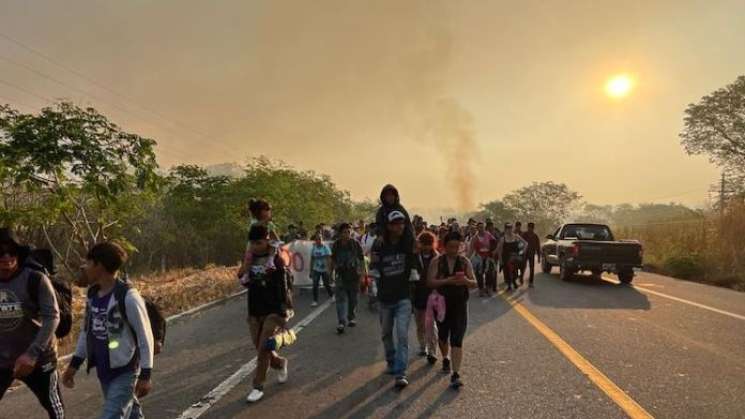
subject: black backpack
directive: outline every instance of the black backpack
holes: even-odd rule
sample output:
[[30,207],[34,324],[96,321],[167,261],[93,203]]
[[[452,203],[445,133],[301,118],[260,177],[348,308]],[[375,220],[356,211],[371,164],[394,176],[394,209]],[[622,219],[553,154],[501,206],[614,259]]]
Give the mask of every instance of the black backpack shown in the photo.
[[[165,346],[165,342],[167,329],[167,322],[159,306],[152,299],[143,296],[154,340],[154,355],[158,355]],[[133,284],[127,280],[122,281],[118,281],[114,289],[114,296],[120,309],[122,319],[129,324],[127,317],[125,301],[127,292],[133,287]]]
[[33,274],[29,276],[28,285],[28,293],[32,300],[38,301],[38,292],[43,273],[49,278],[55,293],[60,316],[60,321],[55,331],[55,336],[60,339],[68,336],[71,331],[73,322],[72,305],[72,289],[69,283],[56,277],[54,266],[54,260],[52,252],[48,249],[35,249],[30,251],[29,255],[23,265],[32,270]]

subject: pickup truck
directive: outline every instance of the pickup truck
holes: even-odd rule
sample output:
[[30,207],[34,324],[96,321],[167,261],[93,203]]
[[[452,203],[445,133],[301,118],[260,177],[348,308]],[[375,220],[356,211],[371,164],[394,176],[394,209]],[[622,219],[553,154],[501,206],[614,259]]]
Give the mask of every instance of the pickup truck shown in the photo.
[[643,249],[641,244],[634,240],[615,240],[612,232],[608,226],[600,224],[565,224],[558,228],[554,233],[547,236],[541,247],[542,261],[542,271],[549,274],[553,267],[558,266],[561,280],[568,280],[576,273],[582,271],[590,271],[593,275],[598,277],[604,272],[617,274],[619,279],[623,283],[628,284],[632,282],[634,275],[634,268],[642,268]]

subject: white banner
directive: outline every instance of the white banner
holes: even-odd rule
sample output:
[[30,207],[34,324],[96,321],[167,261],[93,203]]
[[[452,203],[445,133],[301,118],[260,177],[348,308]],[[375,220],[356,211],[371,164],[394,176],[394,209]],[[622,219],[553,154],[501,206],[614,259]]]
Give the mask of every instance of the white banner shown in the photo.
[[[297,240],[286,246],[286,247],[290,253],[290,267],[294,275],[294,282],[295,286],[299,286],[312,285],[312,281],[310,277],[311,263],[311,252],[315,241]],[[332,242],[326,242],[327,245],[331,246]]]

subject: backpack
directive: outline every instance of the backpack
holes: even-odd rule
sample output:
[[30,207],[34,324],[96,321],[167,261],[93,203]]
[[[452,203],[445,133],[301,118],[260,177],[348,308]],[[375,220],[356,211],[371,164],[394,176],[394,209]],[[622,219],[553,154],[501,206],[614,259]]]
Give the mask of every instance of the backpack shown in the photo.
[[[167,329],[167,322],[159,306],[152,299],[143,296],[154,340],[154,355],[157,355],[164,349]],[[127,280],[123,281],[118,281],[114,289],[114,297],[119,307],[122,318],[132,328],[128,320],[126,310],[126,295],[129,289],[133,288],[133,284]],[[136,334],[132,334],[136,337]]]
[[35,273],[29,276],[28,287],[28,293],[32,300],[38,301],[38,290],[42,279],[42,275],[46,275],[49,278],[56,296],[60,318],[59,323],[55,331],[55,336],[59,339],[66,337],[71,332],[73,320],[72,307],[72,289],[69,283],[56,277],[54,267],[54,260],[52,252],[48,249],[36,249],[32,250],[23,265],[31,270]]

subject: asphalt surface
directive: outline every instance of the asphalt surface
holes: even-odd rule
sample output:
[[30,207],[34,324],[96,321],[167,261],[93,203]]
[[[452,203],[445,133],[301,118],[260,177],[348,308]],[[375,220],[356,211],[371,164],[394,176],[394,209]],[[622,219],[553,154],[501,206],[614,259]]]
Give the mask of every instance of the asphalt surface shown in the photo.
[[[275,376],[271,371],[262,402],[250,406],[243,401],[250,388],[250,377],[229,390],[201,418],[399,418],[458,417],[489,418],[608,418],[629,417],[618,402],[592,380],[505,299],[521,305],[652,416],[662,418],[745,418],[745,319],[745,294],[642,272],[634,281],[635,287],[616,285],[612,281],[579,277],[565,283],[553,275],[537,274],[535,288],[491,298],[471,297],[462,376],[466,386],[457,392],[448,388],[449,379],[418,356],[413,319],[410,331],[410,386],[402,391],[394,391],[392,378],[383,374],[385,366],[376,313],[369,310],[363,296],[358,314],[359,326],[338,337],[335,332],[336,318],[333,304],[301,331],[297,344],[281,352],[290,360],[290,382],[277,385]],[[170,325],[167,350],[155,359],[154,392],[142,401],[148,418],[176,418],[254,357],[247,333],[245,297],[239,297]],[[77,389],[63,391],[69,418],[95,418],[102,402],[94,371],[89,377],[79,372]],[[22,389],[7,395],[0,403],[0,418],[45,418],[29,391]],[[297,323],[311,313],[309,294],[304,291],[298,298]],[[673,299],[668,296],[723,311],[729,315]]]

